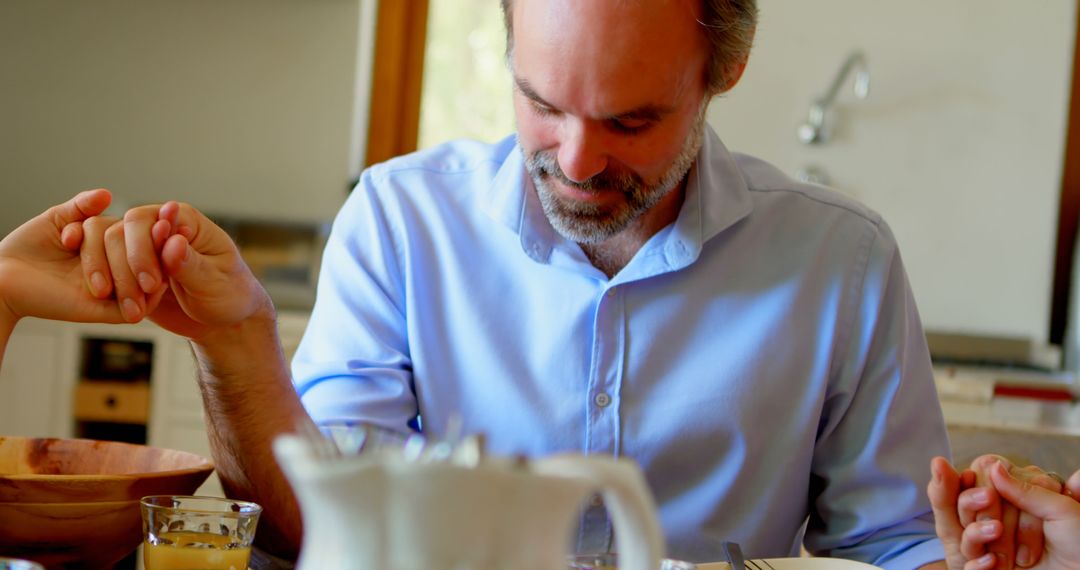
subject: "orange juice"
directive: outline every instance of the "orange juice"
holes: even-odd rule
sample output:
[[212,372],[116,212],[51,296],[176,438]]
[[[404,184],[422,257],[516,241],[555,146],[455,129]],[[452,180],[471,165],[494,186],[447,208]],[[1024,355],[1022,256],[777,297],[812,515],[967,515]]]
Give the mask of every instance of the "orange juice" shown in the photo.
[[157,535],[157,545],[144,540],[143,562],[146,570],[247,570],[251,547],[228,547],[231,541],[229,537],[216,534],[193,532],[165,532]]

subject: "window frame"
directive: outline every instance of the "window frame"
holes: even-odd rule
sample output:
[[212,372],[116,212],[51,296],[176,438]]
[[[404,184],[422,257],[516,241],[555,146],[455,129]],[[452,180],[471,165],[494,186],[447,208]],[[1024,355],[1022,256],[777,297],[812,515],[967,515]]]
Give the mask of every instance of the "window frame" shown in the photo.
[[372,71],[372,88],[368,130],[364,165],[371,165],[417,150],[424,61],[428,18],[428,0],[383,0],[378,3],[375,35],[374,60]]

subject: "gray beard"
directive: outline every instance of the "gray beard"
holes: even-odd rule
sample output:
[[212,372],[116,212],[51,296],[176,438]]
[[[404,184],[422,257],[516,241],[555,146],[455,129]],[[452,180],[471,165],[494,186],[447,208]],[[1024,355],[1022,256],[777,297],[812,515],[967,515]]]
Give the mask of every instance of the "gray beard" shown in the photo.
[[[553,151],[538,151],[526,157],[525,166],[534,184],[543,210],[551,226],[565,238],[580,244],[596,244],[604,242],[627,228],[683,181],[694,163],[703,141],[705,117],[705,104],[683,147],[667,171],[654,183],[647,183],[635,173],[613,173],[606,170],[582,182],[571,181],[564,175]],[[569,187],[588,192],[595,192],[615,190],[622,193],[624,200],[612,206],[604,206],[564,199],[552,186],[553,179]]]

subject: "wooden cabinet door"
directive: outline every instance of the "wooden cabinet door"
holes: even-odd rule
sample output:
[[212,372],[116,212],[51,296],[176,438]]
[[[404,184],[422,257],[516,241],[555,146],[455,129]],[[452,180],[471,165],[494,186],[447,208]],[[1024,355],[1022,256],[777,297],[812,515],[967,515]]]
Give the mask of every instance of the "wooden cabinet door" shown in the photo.
[[75,351],[73,338],[61,327],[45,321],[25,319],[18,326],[9,341],[0,373],[0,434],[39,437],[71,437],[73,433],[71,393],[74,381]]

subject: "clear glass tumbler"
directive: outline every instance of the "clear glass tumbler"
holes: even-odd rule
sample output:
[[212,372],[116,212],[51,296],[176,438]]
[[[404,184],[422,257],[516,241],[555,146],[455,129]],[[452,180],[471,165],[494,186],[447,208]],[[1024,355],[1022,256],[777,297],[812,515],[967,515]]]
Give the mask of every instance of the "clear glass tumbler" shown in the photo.
[[144,539],[143,548],[143,561],[146,570],[179,570],[193,568],[209,570],[246,570],[261,508],[254,503],[215,497],[202,497],[161,495],[145,497],[141,500]]

